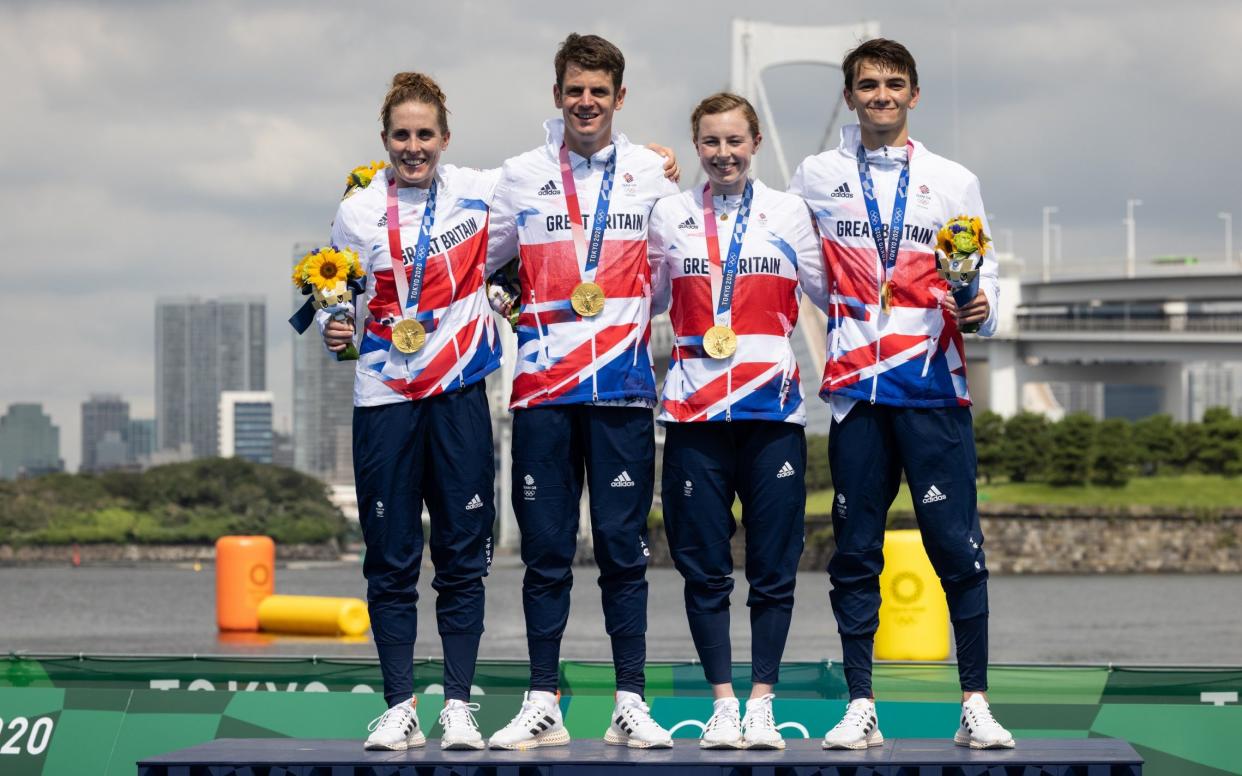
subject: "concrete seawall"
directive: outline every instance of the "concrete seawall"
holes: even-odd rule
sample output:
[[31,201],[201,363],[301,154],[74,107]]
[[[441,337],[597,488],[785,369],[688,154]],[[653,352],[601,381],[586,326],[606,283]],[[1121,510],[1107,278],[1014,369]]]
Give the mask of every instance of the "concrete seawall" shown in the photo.
[[[1242,573],[1242,509],[1214,517],[1195,517],[1137,508],[1123,512],[1058,507],[1055,514],[1047,514],[1047,507],[1024,507],[981,505],[981,521],[989,569],[1000,574],[1165,573]],[[824,570],[835,547],[828,515],[807,515],[807,540],[799,568],[806,570]],[[671,566],[662,524],[653,528],[650,543],[653,563]],[[744,568],[744,532],[740,527],[733,543],[735,568]],[[889,528],[917,528],[912,514],[891,516]]]

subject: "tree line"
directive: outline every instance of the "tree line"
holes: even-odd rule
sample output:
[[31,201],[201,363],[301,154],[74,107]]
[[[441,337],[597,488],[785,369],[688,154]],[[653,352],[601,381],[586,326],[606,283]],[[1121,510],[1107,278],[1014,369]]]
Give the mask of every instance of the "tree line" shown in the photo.
[[341,512],[329,501],[324,483],[288,468],[252,463],[236,458],[214,458],[150,468],[144,472],[110,472],[99,474],[52,474],[31,479],[0,483],[0,544],[135,543],[211,543],[224,534],[265,534],[279,543],[318,542],[341,536],[347,528]]
[[987,482],[1003,477],[1015,482],[1040,481],[1062,486],[1093,484],[1121,487],[1133,477],[1163,474],[1200,473],[1234,476],[1242,472],[1242,418],[1234,417],[1227,407],[1211,407],[1200,422],[1177,423],[1164,413],[1135,421],[1114,418],[1098,421],[1086,413],[1072,413],[1053,423],[1040,414],[1023,412],[1006,419],[988,410],[974,418],[979,475]]

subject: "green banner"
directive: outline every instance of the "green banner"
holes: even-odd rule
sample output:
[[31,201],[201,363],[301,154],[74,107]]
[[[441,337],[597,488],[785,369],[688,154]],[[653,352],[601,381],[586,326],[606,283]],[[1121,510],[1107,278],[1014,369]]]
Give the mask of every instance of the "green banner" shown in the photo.
[[[329,659],[14,657],[0,660],[0,773],[6,776],[134,774],[137,759],[223,737],[364,738],[367,722],[384,711],[378,668],[374,661]],[[1127,669],[1103,667],[1001,666],[990,667],[990,695],[998,718],[1020,738],[1109,736],[1127,739],[1147,761],[1145,774],[1242,774],[1242,704],[1242,669]],[[951,664],[877,664],[874,682],[882,726],[888,738],[950,737],[958,724],[957,673]],[[783,664],[775,713],[784,736],[818,738],[840,718],[847,695],[840,665],[822,662]],[[696,663],[648,664],[648,696],[654,717],[680,738],[697,738],[711,711],[710,689]],[[613,677],[610,665],[567,661],[561,667],[562,705],[568,729],[576,737],[601,737],[612,705]],[[479,665],[473,699],[482,705],[477,717],[485,735],[503,726],[517,710],[528,676],[525,662],[484,662]],[[430,738],[440,735],[436,725],[442,695],[440,663],[422,660],[414,667],[420,719]],[[743,693],[749,684],[749,665],[735,667],[735,684]]]

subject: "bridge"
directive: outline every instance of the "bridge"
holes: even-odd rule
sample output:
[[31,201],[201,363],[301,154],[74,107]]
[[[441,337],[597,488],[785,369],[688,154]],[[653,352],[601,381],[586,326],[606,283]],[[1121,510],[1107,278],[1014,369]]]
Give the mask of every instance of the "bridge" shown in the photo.
[[1067,275],[1046,280],[1021,278],[1021,264],[1011,256],[1001,255],[1001,318],[997,335],[989,339],[968,336],[966,346],[971,389],[977,405],[1008,416],[1022,409],[1024,386],[1035,383],[1070,382],[1151,385],[1161,387],[1161,410],[1182,421],[1188,420],[1188,364],[1242,362],[1242,269],[1223,265],[1209,266],[1154,267],[1137,276]]

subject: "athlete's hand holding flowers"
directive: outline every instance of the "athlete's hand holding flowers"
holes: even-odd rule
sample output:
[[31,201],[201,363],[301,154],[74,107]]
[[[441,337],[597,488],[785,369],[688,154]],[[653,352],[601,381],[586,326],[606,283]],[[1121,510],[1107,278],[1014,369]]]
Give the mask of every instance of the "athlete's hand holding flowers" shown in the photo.
[[990,312],[985,294],[979,287],[978,276],[983,257],[991,240],[984,232],[981,218],[962,215],[951,219],[938,231],[936,243],[937,274],[949,284],[951,292],[941,300],[941,307],[955,316],[962,333],[976,333]]
[[337,354],[337,361],[355,360],[360,356],[353,342],[353,294],[362,291],[358,281],[364,276],[357,255],[352,249],[337,249],[334,245],[309,251],[296,265],[292,274],[293,284],[312,297],[289,321],[300,334],[308,328],[316,310],[324,310],[331,316],[323,332],[328,349]]

